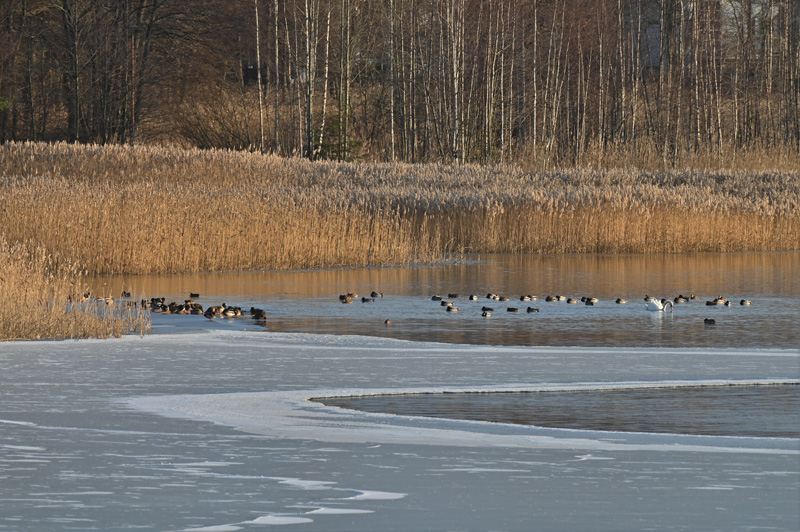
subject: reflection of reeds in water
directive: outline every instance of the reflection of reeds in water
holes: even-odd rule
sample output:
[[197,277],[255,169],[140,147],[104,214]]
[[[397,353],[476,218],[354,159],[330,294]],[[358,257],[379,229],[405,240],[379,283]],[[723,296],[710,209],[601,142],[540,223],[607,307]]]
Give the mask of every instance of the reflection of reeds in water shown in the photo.
[[139,273],[308,268],[335,266],[382,265],[437,260],[444,252],[585,253],[630,253],[797,249],[800,238],[800,176],[793,172],[671,172],[650,174],[627,170],[603,171],[577,170],[528,174],[514,167],[319,163],[246,153],[147,147],[109,147],[10,143],[0,148],[0,165],[3,169],[0,197],[5,213],[2,233],[9,242],[32,240],[52,253],[82,264],[91,272]]
[[145,333],[149,327],[149,314],[138,307],[121,307],[103,302],[97,307],[95,299],[87,296],[81,283],[82,273],[73,265],[64,264],[45,252],[41,247],[32,247],[21,244],[10,246],[0,238],[0,262],[3,266],[0,276],[0,296],[3,302],[0,306],[0,340],[47,338],[117,337],[132,332]]

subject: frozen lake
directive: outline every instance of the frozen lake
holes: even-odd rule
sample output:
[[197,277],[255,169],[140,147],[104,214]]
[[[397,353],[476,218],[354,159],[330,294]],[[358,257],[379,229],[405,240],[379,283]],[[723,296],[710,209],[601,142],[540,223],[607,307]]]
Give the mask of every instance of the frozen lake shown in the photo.
[[[185,279],[124,281],[126,288],[153,296],[198,291],[209,301],[264,304],[290,330],[316,309],[319,320],[306,323],[307,330],[327,333],[339,323],[349,335],[269,331],[246,320],[209,320],[196,316],[154,315],[154,335],[108,340],[18,342],[0,344],[0,531],[132,530],[229,532],[279,526],[287,530],[632,530],[799,530],[800,518],[800,440],[796,438],[670,434],[534,427],[341,410],[308,400],[314,397],[400,393],[645,390],[667,386],[800,383],[800,353],[796,350],[797,255],[782,255],[777,262],[765,257],[715,257],[718,273],[705,273],[706,261],[690,275],[666,267],[651,275],[641,269],[620,292],[600,288],[606,277],[617,278],[621,262],[593,269],[582,263],[557,275],[551,288],[570,296],[590,293],[601,299],[597,308],[553,304],[550,328],[567,331],[549,344],[516,334],[529,326],[504,313],[491,323],[518,345],[476,345],[429,342],[433,338],[471,340],[475,325],[487,323],[462,311],[457,322],[430,301],[431,292],[478,290],[469,270],[481,266],[286,274],[261,274],[264,285],[256,290],[222,275],[223,290],[207,276]],[[640,305],[616,309],[610,296],[671,295],[691,291],[712,298],[718,294],[753,299],[753,306],[705,309],[702,301],[677,307],[673,316],[652,316]],[[544,263],[500,262],[506,277],[486,278],[480,286],[488,292],[521,293],[526,264],[535,272]],[[343,305],[334,298],[337,292],[383,290],[381,302]],[[399,289],[404,278],[428,277],[408,294]],[[611,320],[588,314],[589,328],[578,313],[605,309]],[[716,328],[703,328],[704,312],[715,312]],[[390,336],[413,336],[416,328],[420,342]],[[488,344],[496,333],[483,329]],[[381,314],[381,304],[398,314]]]
[[260,530],[263,525],[283,523],[307,530],[567,530],[796,530],[800,512],[800,439],[671,435],[564,430],[343,411],[308,401],[310,397],[404,391],[576,390],[671,385],[798,381],[800,358],[795,350],[612,349],[456,346],[371,338],[232,331],[215,331],[197,334],[168,334],[104,341],[30,342],[0,345],[0,530],[204,530],[209,531]]

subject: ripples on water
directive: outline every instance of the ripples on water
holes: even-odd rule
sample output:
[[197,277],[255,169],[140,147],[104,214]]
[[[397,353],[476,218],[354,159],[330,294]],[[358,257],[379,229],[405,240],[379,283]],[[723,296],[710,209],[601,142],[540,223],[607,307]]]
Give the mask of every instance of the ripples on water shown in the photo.
[[[108,276],[94,278],[90,283],[95,294],[118,295],[123,289],[132,291],[135,297],[165,296],[168,300],[183,301],[191,291],[202,295],[196,300],[206,306],[221,304],[262,307],[269,315],[263,327],[247,319],[209,321],[199,316],[154,316],[154,333],[180,328],[219,328],[363,335],[415,340],[492,345],[677,347],[796,348],[800,339],[795,317],[800,313],[800,252],[676,255],[574,255],[560,256],[492,255],[469,256],[464,264],[344,270],[143,276]],[[677,305],[672,313],[645,311],[643,296],[670,297],[695,294],[701,299]],[[599,298],[597,305],[546,303],[544,297],[557,294],[577,298],[591,296]],[[373,291],[384,293],[372,303],[340,304],[337,295],[351,291],[366,297]],[[453,294],[458,313],[447,312],[430,296]],[[728,297],[735,304],[730,307],[704,305],[719,294]],[[488,292],[509,296],[509,303],[486,300]],[[485,304],[495,309],[491,317],[481,317],[481,309]],[[522,302],[520,295],[537,295],[538,302]],[[752,300],[752,306],[739,306],[739,299]],[[704,318],[714,318],[715,326],[705,326]],[[527,314],[527,306],[537,307],[540,312]],[[620,297],[629,301],[622,306],[613,302]],[[468,301],[469,293],[479,295],[478,301]],[[507,307],[518,307],[519,313],[508,312]]]
[[750,385],[746,386],[711,386],[625,389],[594,391],[574,391],[408,394],[324,398],[317,400],[327,405],[369,412],[532,425],[544,427],[629,432],[652,432],[706,435],[800,438],[800,385]]

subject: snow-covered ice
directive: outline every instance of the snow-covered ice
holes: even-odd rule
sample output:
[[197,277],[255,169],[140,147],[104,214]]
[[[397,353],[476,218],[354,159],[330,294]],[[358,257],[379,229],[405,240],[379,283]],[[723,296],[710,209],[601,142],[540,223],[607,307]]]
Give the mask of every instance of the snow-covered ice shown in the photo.
[[800,355],[797,350],[504,347],[452,345],[360,337],[231,331],[165,334],[105,341],[19,342],[0,345],[0,530],[133,529],[225,532],[278,526],[292,530],[800,530],[800,439],[725,437],[568,430],[357,412],[326,406],[309,399],[334,395],[415,392],[603,389],[695,384],[800,382]]

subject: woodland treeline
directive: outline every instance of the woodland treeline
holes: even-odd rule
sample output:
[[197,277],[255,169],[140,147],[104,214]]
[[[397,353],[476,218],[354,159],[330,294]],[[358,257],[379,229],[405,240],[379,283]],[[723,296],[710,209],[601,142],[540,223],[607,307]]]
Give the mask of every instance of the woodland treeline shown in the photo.
[[666,159],[682,153],[728,154],[735,151],[769,148],[800,150],[800,2],[793,0],[4,0],[0,5],[0,140],[60,140],[113,144],[154,143],[255,150],[330,159],[497,162],[542,158],[579,165],[590,154],[610,150],[647,151]]

